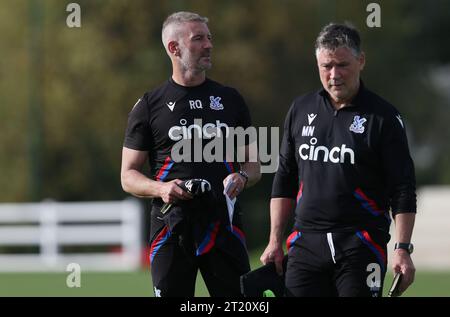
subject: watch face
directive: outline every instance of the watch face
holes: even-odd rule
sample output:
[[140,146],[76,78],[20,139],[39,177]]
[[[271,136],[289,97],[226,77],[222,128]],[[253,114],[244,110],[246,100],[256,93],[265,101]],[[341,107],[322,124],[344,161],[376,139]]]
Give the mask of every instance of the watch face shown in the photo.
[[409,254],[413,253],[414,249],[414,247],[412,243],[396,243],[395,248],[396,249],[402,249],[406,250]]
[[245,177],[246,178],[248,178],[248,174],[244,171],[240,170],[239,173],[241,175]]

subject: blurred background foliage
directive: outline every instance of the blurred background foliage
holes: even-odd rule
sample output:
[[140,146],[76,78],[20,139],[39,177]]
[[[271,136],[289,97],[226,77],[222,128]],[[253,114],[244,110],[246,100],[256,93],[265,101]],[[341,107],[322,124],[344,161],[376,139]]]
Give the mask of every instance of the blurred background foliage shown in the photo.
[[[447,0],[419,1],[376,1],[381,8],[381,28],[369,28],[366,24],[368,4],[375,1],[344,0],[308,1],[280,0],[214,1],[80,0],[76,2],[81,6],[81,28],[66,27],[66,8],[70,1],[52,0],[5,0],[0,2],[0,189],[0,202],[16,202],[39,201],[47,198],[63,201],[117,200],[126,197],[120,186],[120,169],[121,151],[127,115],[138,98],[168,78],[171,73],[171,67],[160,40],[161,25],[166,16],[175,11],[188,10],[209,17],[209,26],[214,38],[213,67],[207,76],[238,89],[248,102],[255,126],[282,126],[285,115],[294,97],[320,88],[313,48],[315,38],[323,25],[330,22],[350,21],[360,30],[367,61],[363,76],[367,86],[394,104],[403,115],[416,168],[418,185],[450,183],[450,65],[450,18],[450,4]],[[254,247],[264,244],[268,235],[268,206],[273,174],[265,174],[260,184],[243,194],[249,244]]]

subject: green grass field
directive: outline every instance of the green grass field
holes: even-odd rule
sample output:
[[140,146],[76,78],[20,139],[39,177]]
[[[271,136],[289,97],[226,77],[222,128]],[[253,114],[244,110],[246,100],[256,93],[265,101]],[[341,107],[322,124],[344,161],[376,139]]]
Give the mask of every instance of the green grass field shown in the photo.
[[[0,296],[107,296],[135,296],[142,297],[153,296],[150,273],[142,270],[141,272],[123,273],[105,273],[81,272],[81,288],[67,288],[66,283],[67,273],[0,273]],[[423,272],[419,270],[416,274],[416,279],[414,285],[402,296],[434,296],[450,296],[450,272]],[[196,296],[207,296],[209,295],[199,273],[197,284]],[[256,268],[260,266],[258,259],[260,254],[259,250],[251,255],[252,263],[252,268]],[[392,275],[388,273],[384,294],[387,294],[386,288],[389,286],[392,279]]]

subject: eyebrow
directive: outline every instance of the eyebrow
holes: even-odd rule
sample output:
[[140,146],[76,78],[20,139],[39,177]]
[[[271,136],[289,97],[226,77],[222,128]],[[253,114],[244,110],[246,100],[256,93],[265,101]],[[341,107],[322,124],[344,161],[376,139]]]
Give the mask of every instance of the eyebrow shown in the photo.
[[200,37],[206,36],[207,37],[212,37],[211,33],[206,33],[208,34],[202,33],[196,33],[192,35],[192,38],[197,37],[201,36]]
[[321,63],[320,66],[329,66],[333,64],[337,65],[338,66],[345,66],[349,64],[349,62],[347,61],[341,61],[343,62],[334,63],[336,62]]

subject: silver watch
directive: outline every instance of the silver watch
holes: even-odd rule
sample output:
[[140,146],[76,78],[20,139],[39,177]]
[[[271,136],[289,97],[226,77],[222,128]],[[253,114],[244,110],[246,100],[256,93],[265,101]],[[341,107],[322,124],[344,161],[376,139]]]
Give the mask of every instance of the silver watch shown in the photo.
[[243,170],[239,170],[238,173],[245,178],[245,182],[244,187],[247,185],[248,179],[249,178],[248,174],[244,171]]

